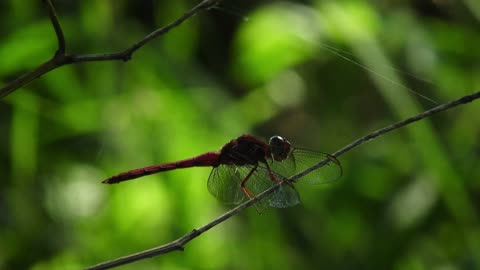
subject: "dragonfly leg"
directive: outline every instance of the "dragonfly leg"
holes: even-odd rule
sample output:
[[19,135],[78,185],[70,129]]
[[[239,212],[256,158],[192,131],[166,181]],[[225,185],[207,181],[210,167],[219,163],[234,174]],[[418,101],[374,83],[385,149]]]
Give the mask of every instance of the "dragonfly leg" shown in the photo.
[[243,179],[240,185],[242,189],[245,194],[249,199],[252,199],[256,196],[245,186],[247,182],[253,174],[257,168],[259,166],[257,165],[254,167],[253,167],[246,177]]
[[268,171],[269,176],[271,180],[271,181],[279,183],[279,182],[283,182],[284,180],[276,178],[273,174],[271,170],[269,164],[268,166],[268,162],[265,162],[266,167]]
[[[258,164],[254,167],[253,167],[246,177],[243,179],[240,185],[245,195],[250,199],[252,199],[256,197],[245,185],[246,185],[246,183],[250,178],[256,170],[258,166]],[[257,204],[254,204],[254,206],[259,214],[263,214],[262,213],[258,207]]]
[[289,185],[289,186],[293,188],[293,186],[292,182],[285,179],[278,179],[272,172],[268,164],[268,162],[265,162],[266,167],[268,171],[271,181],[279,183],[284,182]]

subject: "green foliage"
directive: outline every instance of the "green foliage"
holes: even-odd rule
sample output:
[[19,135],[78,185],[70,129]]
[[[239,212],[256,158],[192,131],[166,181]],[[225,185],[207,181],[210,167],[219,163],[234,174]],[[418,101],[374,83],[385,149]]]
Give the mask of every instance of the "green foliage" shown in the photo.
[[[220,8],[204,12],[141,48],[129,62],[101,62],[64,66],[45,75],[0,101],[0,188],[0,269],[77,269],[170,242],[229,210],[208,193],[206,183],[210,168],[195,168],[158,174],[112,186],[102,185],[100,181],[119,172],[162,162],[178,160],[216,149],[244,132],[261,136],[282,135],[298,146],[331,153],[362,135],[435,106],[418,93],[441,103],[480,89],[480,39],[478,35],[478,5],[471,1],[462,6],[460,2],[350,1],[265,2],[241,12],[249,20],[242,20],[222,10],[235,10],[234,4],[225,0]],[[303,204],[289,209],[272,209],[259,216],[252,207],[189,243],[183,253],[178,252],[132,264],[121,269],[429,269],[436,268],[475,269],[480,267],[480,225],[478,220],[480,107],[477,101],[383,136],[339,158],[345,173],[339,182],[317,186],[297,184]],[[194,1],[164,1],[160,3],[87,1],[55,3],[66,36],[68,53],[100,53],[124,49],[149,32],[183,14]],[[1,10],[0,71],[1,86],[48,59],[55,52],[56,38],[42,5],[32,6],[9,0]]]

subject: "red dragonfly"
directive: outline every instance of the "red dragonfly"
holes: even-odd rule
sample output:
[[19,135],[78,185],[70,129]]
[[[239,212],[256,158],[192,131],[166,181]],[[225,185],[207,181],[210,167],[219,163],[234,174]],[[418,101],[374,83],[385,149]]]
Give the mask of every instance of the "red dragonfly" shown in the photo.
[[[132,170],[111,177],[101,182],[107,184],[113,184],[160,172],[183,168],[207,166],[214,167],[208,179],[207,187],[210,193],[221,201],[231,204],[239,204],[256,196],[276,183],[287,181],[289,177],[301,172],[323,160],[328,160],[325,165],[301,177],[298,181],[303,183],[318,184],[334,181],[340,177],[342,173],[340,162],[334,157],[328,154],[292,147],[289,141],[279,135],[271,137],[268,144],[262,140],[250,135],[242,135],[223,146],[219,152],[208,152],[195,157],[179,161],[160,164]],[[268,206],[280,208],[289,207],[300,203],[299,196],[292,184],[288,182],[288,185],[284,185],[265,200]]]

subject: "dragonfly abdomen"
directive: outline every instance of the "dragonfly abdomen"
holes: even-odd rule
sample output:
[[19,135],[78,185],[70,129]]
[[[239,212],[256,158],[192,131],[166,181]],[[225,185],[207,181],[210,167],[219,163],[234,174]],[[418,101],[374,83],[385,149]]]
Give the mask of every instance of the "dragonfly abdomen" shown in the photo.
[[132,180],[144,176],[160,172],[168,171],[176,169],[194,167],[206,166],[210,166],[214,167],[218,166],[218,161],[219,153],[213,152],[207,152],[207,153],[191,158],[175,162],[171,162],[155,165],[145,167],[121,173],[111,177],[101,182],[107,184],[113,184],[129,180]]

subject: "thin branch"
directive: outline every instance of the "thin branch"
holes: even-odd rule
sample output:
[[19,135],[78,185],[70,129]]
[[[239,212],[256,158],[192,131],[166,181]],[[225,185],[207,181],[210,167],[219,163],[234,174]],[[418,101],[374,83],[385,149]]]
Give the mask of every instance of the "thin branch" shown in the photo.
[[51,22],[54,28],[57,38],[58,43],[58,47],[57,54],[64,54],[66,50],[66,47],[64,35],[60,24],[54,7],[51,1],[52,0],[43,0],[43,1],[47,8]]
[[[282,182],[271,187],[252,199],[240,205],[229,211],[207,224],[194,230],[180,238],[174,241],[164,245],[140,252],[122,257],[86,268],[86,270],[99,270],[108,269],[140,260],[168,253],[174,251],[183,251],[186,244],[208,230],[221,223],[240,212],[244,209],[252,205],[268,196],[281,187],[286,182]],[[337,157],[377,137],[399,128],[433,115],[442,111],[444,111],[462,104],[468,103],[476,99],[480,98],[480,92],[478,92],[438,106],[412,117],[373,132],[356,140],[335,152],[332,156]],[[304,171],[289,178],[289,181],[294,182],[312,171],[321,167],[331,160],[325,159]]]
[[47,7],[48,12],[57,37],[59,47],[52,58],[34,69],[24,74],[0,89],[0,100],[13,92],[52,70],[65,65],[78,63],[82,62],[119,60],[126,61],[130,60],[134,52],[152,40],[168,32],[199,12],[204,10],[208,10],[218,4],[221,0],[204,0],[199,4],[189,10],[176,20],[167,25],[152,32],[133,45],[122,51],[113,53],[93,54],[78,54],[69,55],[65,53],[66,45],[64,35],[59,22],[53,5],[50,0],[42,0]]
[[221,223],[264,198],[279,188],[282,183],[277,184],[279,185],[275,185],[263,192],[254,198],[244,203],[225,213],[211,222],[190,232],[182,237],[174,241],[164,245],[147,250],[122,257],[86,268],[85,270],[99,270],[108,269],[130,263],[140,260],[168,253],[174,251],[183,251],[186,244],[208,230]]
[[[360,138],[331,154],[332,156],[337,157],[349,151],[354,148],[363,144],[373,139],[386,133],[407,125],[425,118],[437,113],[454,107],[463,104],[468,103],[476,99],[480,98],[480,92],[477,92],[458,99],[435,107],[431,109],[419,114],[415,116],[383,128],[373,132],[365,136]],[[295,181],[300,178],[314,170],[320,167],[325,165],[329,160],[328,159],[322,161],[317,164],[294,176],[289,180]]]
[[183,23],[183,22],[197,13],[202,10],[206,10],[218,4],[222,0],[204,0],[199,4],[186,12],[179,18],[167,25],[152,32],[146,36],[141,40],[130,47],[121,52],[101,54],[83,55],[74,55],[70,57],[70,63],[74,63],[92,61],[120,60],[127,61],[131,59],[133,53],[140,48],[150,41],[161,35],[166,34],[167,32]]
[[[16,90],[26,85],[35,79],[52,70],[62,65],[57,63],[56,57],[53,58],[42,64],[36,68],[22,75],[16,79],[5,86],[4,88],[0,89],[0,99],[4,98]],[[60,55],[59,53],[55,56]]]

